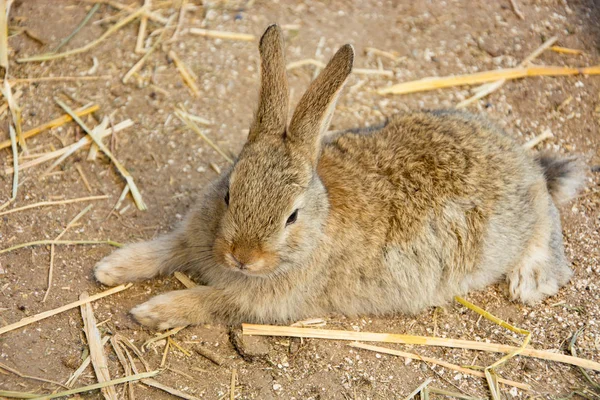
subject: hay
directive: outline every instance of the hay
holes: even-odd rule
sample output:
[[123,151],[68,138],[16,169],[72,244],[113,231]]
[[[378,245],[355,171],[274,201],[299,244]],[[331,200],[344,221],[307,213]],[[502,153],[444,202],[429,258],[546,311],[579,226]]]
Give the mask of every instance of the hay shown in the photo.
[[[53,273],[53,267],[55,248],[55,244],[51,244],[51,248],[50,265],[48,275],[48,283],[46,292],[41,302],[45,302],[50,292],[52,283]],[[54,240],[58,241],[68,230],[71,227],[91,209],[92,205],[91,204],[86,207],[71,220],[64,229]]]
[[[27,131],[22,134],[23,139],[27,139],[49,129],[55,128],[73,120],[70,115],[66,114],[49,122],[39,126],[31,129]],[[92,113],[100,109],[98,105],[92,105],[92,106],[80,108],[74,111],[76,114],[81,117]],[[0,142],[0,150],[11,146],[11,140]]]
[[119,172],[126,181],[129,187],[137,207],[142,211],[147,209],[147,208],[137,187],[132,177],[122,164],[118,161],[104,144],[101,139],[100,135],[89,129],[77,115],[63,102],[55,98],[55,102],[65,110],[82,128],[91,138],[96,145],[104,152],[115,166]]
[[[362,332],[293,327],[249,324],[242,324],[243,335],[274,336],[281,336],[356,341],[378,342],[421,345],[435,346],[503,353],[511,353],[520,349],[517,347],[493,343],[480,342],[458,339],[453,339],[384,333]],[[526,348],[519,355],[578,366],[600,372],[600,363],[584,359],[542,350]]]
[[51,245],[92,245],[101,244],[110,245],[116,247],[123,247],[123,244],[114,241],[108,240],[75,240],[71,241],[63,240],[40,240],[20,244],[7,248],[0,250],[0,254],[1,254],[27,247]]
[[133,284],[128,284],[124,285],[120,285],[103,292],[91,296],[85,299],[81,299],[55,309],[50,310],[28,317],[24,318],[17,322],[0,328],[0,335],[5,333],[39,321],[63,312],[82,305],[122,291],[130,288]]
[[[104,352],[104,348],[91,305],[90,306],[89,302],[81,305],[81,313],[84,325],[84,331],[88,342],[90,359],[98,381],[100,383],[105,383],[110,381],[110,376],[106,354]],[[110,400],[117,400],[118,398],[114,385],[106,385],[100,389],[105,399]],[[81,300],[89,299],[88,293],[84,292],[79,296]]]
[[[68,388],[72,388],[75,383],[83,373],[86,368],[90,365],[91,361],[89,354],[88,355],[73,374],[68,379],[65,384]],[[102,338],[102,343],[101,341],[102,346],[106,345],[106,344],[111,338],[108,336],[106,336]]]
[[551,50],[558,53],[564,54],[577,55],[581,55],[585,54],[582,50],[566,48],[566,47],[557,46],[553,46],[549,48]]
[[[362,349],[380,353],[398,356],[410,359],[423,361],[423,362],[442,366],[442,367],[456,371],[466,375],[470,375],[482,378],[485,378],[485,373],[466,368],[441,360],[412,353],[391,349],[384,347],[371,345],[357,342],[349,343],[350,347]],[[516,387],[528,391],[533,389],[530,385],[506,379],[499,378],[499,382],[507,385]]]
[[[135,47],[135,53],[144,54],[146,51],[144,47],[144,40],[146,35],[146,31],[148,19],[148,16],[144,14],[141,18]],[[144,7],[149,10],[151,9],[151,0],[144,0]]]
[[[320,61],[313,59],[305,59],[297,61],[288,64],[286,67],[287,71],[305,66],[313,66],[320,70],[324,68],[326,64]],[[393,71],[380,69],[371,69],[357,68],[353,68],[352,73],[359,75],[377,75],[384,76],[393,77],[394,75]]]
[[388,94],[405,94],[457,86],[473,85],[478,84],[497,81],[501,79],[512,80],[526,77],[545,76],[563,76],[586,75],[596,75],[600,74],[600,65],[596,66],[579,68],[554,66],[541,66],[521,67],[480,72],[478,73],[445,77],[431,77],[399,84],[377,90],[377,93],[381,95]]
[[553,137],[552,131],[550,129],[546,129],[539,135],[526,142],[523,146],[523,147],[527,149],[531,149],[533,148],[543,141]]
[[36,62],[40,62],[62,58],[77,54],[83,53],[88,51],[95,47],[111,35],[137,18],[145,11],[144,6],[134,11],[114,25],[109,28],[106,32],[97,39],[79,48],[74,49],[61,53],[52,53],[17,59],[17,63]]
[[199,97],[200,91],[195,82],[196,82],[197,78],[195,76],[183,62],[176,53],[172,49],[168,53],[169,58],[174,62],[177,69],[182,77],[183,81],[187,85],[191,92],[194,97]]
[[88,23],[99,8],[101,4],[95,4],[88,13],[78,26],[74,29],[72,33],[70,34],[57,45],[53,50],[54,54],[61,48],[69,42],[83,27]]
[[[52,152],[46,153],[38,158],[19,165],[19,170],[24,170],[62,156],[67,153],[71,154],[77,150],[94,142],[90,137],[86,135],[77,142]],[[134,125],[133,121],[129,119],[118,124],[111,128],[99,133],[98,137],[103,138],[113,133],[121,131]],[[11,168],[7,168],[3,171],[6,173],[12,173],[13,169]]]
[[[456,108],[461,108],[466,106],[492,93],[500,88],[506,81],[506,79],[501,79],[495,82],[484,84],[475,90],[475,95],[457,104]],[[536,49],[519,64],[519,67],[527,67],[535,59],[554,44],[558,39],[556,36],[549,39]]]
[[93,196],[71,199],[65,200],[51,201],[47,201],[36,203],[5,211],[0,213],[0,216],[35,208],[40,207],[60,205],[69,204],[87,201],[92,201],[106,199],[111,196],[105,195],[101,195],[99,196]]
[[192,34],[205,37],[211,38],[215,38],[228,40],[245,41],[256,41],[256,36],[249,34],[231,32],[212,30],[197,28],[190,28],[189,31]]
[[42,400],[51,399],[69,396],[74,394],[81,393],[104,388],[124,383],[141,380],[153,377],[160,373],[159,369],[155,371],[152,371],[124,377],[111,380],[82,387],[48,395],[38,395],[34,398]]
[[8,69],[9,65],[8,58],[8,12],[7,7],[6,0],[0,0],[0,67],[4,68],[5,72],[4,76],[6,77],[8,74]]
[[230,157],[218,146],[204,134],[191,118],[188,117],[189,113],[185,112],[181,112],[181,110],[176,110],[175,115],[191,129],[224,158],[230,163],[233,164],[233,159]]

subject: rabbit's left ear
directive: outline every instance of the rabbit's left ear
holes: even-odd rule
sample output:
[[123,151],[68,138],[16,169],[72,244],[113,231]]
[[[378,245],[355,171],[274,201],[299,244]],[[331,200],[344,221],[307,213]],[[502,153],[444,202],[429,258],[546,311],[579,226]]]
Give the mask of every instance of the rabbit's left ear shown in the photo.
[[320,150],[320,142],[321,136],[328,128],[339,96],[352,70],[354,58],[354,48],[348,43],[339,49],[316,79],[312,82],[308,89],[299,102],[293,115],[288,132],[289,140],[303,150],[310,159],[315,167]]
[[284,135],[286,130],[289,96],[284,51],[284,40],[282,30],[274,23],[268,27],[260,40],[259,49],[261,60],[261,83],[258,108],[248,136],[248,141],[251,142],[262,136],[276,136],[280,138]]

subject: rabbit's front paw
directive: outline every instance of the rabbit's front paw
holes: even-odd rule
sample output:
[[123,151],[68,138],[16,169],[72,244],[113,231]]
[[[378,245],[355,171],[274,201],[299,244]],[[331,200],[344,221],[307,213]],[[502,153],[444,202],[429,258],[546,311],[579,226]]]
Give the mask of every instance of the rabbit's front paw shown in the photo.
[[203,294],[201,288],[194,289],[175,291],[157,296],[142,304],[133,308],[130,312],[139,323],[154,329],[163,330],[179,326],[184,326],[208,322],[208,314],[203,304]]
[[149,242],[146,242],[129,245],[114,252],[100,261],[94,268],[94,275],[97,280],[103,284],[109,286],[114,286],[120,284],[152,278],[158,274],[160,270],[160,258],[156,251]]

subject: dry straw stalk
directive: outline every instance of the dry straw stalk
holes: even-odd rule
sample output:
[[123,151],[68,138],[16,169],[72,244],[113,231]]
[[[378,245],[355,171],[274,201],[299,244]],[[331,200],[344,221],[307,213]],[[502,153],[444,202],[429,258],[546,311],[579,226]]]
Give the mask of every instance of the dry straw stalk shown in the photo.
[[79,48],[60,53],[53,53],[17,59],[17,63],[34,62],[39,62],[62,58],[88,51],[93,48],[120,29],[135,19],[146,11],[145,7],[141,7],[109,28],[106,32],[97,39]]
[[[96,320],[91,306],[89,302],[81,305],[81,313],[84,325],[84,330],[88,343],[91,362],[95,372],[98,382],[103,383],[110,381],[110,375],[108,367],[108,363],[102,342],[101,336],[97,326]],[[118,398],[115,387],[112,385],[100,388],[105,399],[110,400],[117,400]],[[89,298],[89,295],[84,291],[80,296],[81,301]]]
[[[281,326],[247,324],[242,325],[244,335],[275,336],[328,339],[356,341],[379,342],[447,347],[502,353],[512,353],[520,349],[519,347],[458,339],[453,339],[384,333],[360,332],[336,330],[329,330]],[[540,350],[526,348],[519,355],[526,356],[578,366],[600,372],[600,363],[576,357]]]
[[33,316],[24,318],[17,322],[0,328],[0,335],[5,333],[22,327],[47,318],[63,312],[97,300],[102,298],[122,291],[130,288],[133,284],[126,284],[115,287],[108,290],[89,297],[85,299],[81,299],[58,308],[40,313]]
[[591,67],[579,68],[552,66],[543,66],[521,67],[480,72],[478,73],[445,77],[431,77],[399,84],[377,90],[377,94],[404,94],[458,86],[479,84],[497,81],[501,79],[509,80],[537,76],[552,76],[589,75],[596,75],[600,74],[600,65]]
[[123,245],[119,243],[109,240],[75,240],[71,241],[65,240],[40,240],[20,244],[7,248],[0,250],[0,254],[6,253],[12,251],[22,248],[35,246],[56,245],[89,245],[102,244],[111,245],[117,247],[122,247]]
[[[23,139],[27,139],[40,133],[46,130],[54,128],[62,125],[73,120],[70,115],[66,114],[49,122],[39,126],[31,129],[27,131],[22,134]],[[93,105],[88,107],[82,108],[75,110],[75,113],[79,116],[84,116],[99,110],[99,105]],[[7,140],[0,143],[0,150],[11,146],[11,140]]]
[[5,211],[0,213],[0,216],[29,209],[46,206],[50,206],[67,204],[88,201],[100,200],[109,198],[111,196],[105,195],[98,196],[93,196],[71,199],[65,200],[51,201],[47,201],[36,203],[21,207]]
[[[357,342],[349,343],[349,346],[375,352],[393,355],[415,360],[419,360],[427,363],[439,365],[448,369],[454,370],[461,373],[478,377],[485,378],[485,374],[482,372],[466,368],[441,360],[412,353],[391,349],[384,347],[371,345]],[[533,390],[530,385],[501,378],[499,378],[498,381],[507,385],[513,386],[525,390]]]
[[[77,142],[55,151],[46,153],[35,159],[19,165],[19,170],[24,170],[56,158],[63,156],[68,153],[69,155],[93,142],[93,141],[90,137],[86,135]],[[111,128],[99,133],[99,137],[102,138],[109,136],[110,134],[118,132],[134,125],[132,120],[128,119],[118,124]],[[13,168],[7,168],[3,171],[7,174],[12,172]]]
[[118,161],[102,141],[100,135],[88,128],[85,124],[73,111],[73,110],[60,100],[56,99],[55,100],[82,128],[91,138],[94,142],[109,158],[126,181],[129,187],[135,202],[139,210],[146,210],[147,208],[137,187],[132,177],[122,164]]
[[206,37],[223,39],[228,40],[251,41],[256,40],[256,36],[249,34],[230,32],[224,31],[210,30],[198,28],[190,28],[189,32],[192,34],[201,36]]
[[104,388],[105,387],[112,386],[133,381],[144,380],[158,375],[161,372],[157,370],[155,371],[151,371],[112,380],[78,388],[69,390],[64,392],[54,393],[50,395],[41,395],[33,398],[41,400],[52,399],[56,398],[69,396],[75,394]]

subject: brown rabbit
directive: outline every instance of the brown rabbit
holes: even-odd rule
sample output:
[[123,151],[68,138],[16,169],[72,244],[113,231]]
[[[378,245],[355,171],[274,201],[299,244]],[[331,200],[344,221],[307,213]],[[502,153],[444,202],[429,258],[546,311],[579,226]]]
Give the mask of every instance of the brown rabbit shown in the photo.
[[275,24],[265,31],[259,45],[262,65],[259,105],[245,145],[234,166],[206,189],[203,197],[178,229],[156,240],[128,245],[102,260],[95,268],[96,279],[109,286],[184,271],[194,275],[205,285],[162,294],[131,310],[140,323],[159,329],[214,321],[276,323],[336,312],[351,315],[363,314],[416,313],[428,306],[442,304],[455,296],[507,279],[511,298],[530,304],[556,293],[573,275],[564,254],[559,214],[556,205],[572,198],[583,183],[583,169],[575,160],[546,155],[533,158],[507,135],[485,121],[462,112],[446,111],[398,114],[377,130],[354,130],[324,138],[338,97],[352,69],[354,53],[350,44],[342,47],[302,97],[288,126],[288,93],[282,32]]

